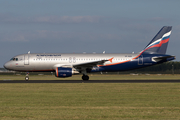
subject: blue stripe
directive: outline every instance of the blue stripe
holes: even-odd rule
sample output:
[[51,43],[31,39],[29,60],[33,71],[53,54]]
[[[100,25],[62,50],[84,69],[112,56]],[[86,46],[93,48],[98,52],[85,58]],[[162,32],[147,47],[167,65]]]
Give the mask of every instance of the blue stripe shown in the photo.
[[162,38],[162,40],[168,39],[170,36],[169,34],[169,36]]

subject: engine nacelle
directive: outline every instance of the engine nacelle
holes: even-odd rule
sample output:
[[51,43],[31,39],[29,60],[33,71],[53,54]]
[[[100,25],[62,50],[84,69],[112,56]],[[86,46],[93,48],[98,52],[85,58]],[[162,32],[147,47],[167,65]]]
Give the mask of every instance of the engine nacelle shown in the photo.
[[71,77],[73,72],[72,69],[72,68],[58,67],[56,68],[56,72],[55,76],[58,77]]

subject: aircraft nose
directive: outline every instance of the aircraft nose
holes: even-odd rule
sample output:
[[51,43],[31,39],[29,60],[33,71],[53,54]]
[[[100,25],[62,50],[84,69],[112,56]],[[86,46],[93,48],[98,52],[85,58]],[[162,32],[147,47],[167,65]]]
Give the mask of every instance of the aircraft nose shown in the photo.
[[8,62],[4,64],[4,68],[7,69],[8,69],[9,65],[9,63]]

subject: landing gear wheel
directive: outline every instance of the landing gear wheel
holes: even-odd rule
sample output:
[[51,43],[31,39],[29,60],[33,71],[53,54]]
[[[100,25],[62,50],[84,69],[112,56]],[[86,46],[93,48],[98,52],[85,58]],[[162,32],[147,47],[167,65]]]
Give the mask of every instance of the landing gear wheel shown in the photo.
[[89,80],[89,76],[87,75],[83,75],[82,78],[84,80]]
[[28,81],[29,79],[28,75],[27,77],[26,75],[25,80]]

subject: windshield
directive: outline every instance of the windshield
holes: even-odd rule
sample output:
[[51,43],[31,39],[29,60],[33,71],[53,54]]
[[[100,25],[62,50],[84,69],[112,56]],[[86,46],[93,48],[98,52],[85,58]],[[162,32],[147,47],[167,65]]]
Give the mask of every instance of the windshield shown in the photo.
[[18,61],[18,58],[11,58],[10,61]]

